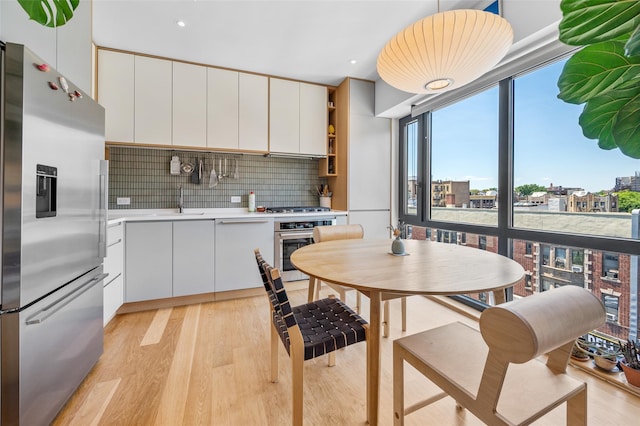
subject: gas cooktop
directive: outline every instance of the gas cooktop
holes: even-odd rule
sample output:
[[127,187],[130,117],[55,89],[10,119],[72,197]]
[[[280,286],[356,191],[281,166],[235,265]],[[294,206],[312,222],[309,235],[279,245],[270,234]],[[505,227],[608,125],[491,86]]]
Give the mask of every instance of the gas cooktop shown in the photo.
[[268,207],[265,212],[274,213],[297,213],[318,212],[326,212],[331,210],[327,207],[311,206],[313,207],[306,207]]

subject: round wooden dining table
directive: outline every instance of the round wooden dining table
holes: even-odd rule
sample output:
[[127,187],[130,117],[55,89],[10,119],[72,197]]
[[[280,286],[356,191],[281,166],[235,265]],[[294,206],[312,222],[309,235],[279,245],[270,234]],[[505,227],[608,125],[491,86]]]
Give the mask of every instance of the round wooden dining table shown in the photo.
[[296,268],[310,276],[310,283],[316,280],[335,283],[356,289],[370,298],[368,355],[370,362],[367,374],[367,419],[370,425],[377,425],[380,387],[381,302],[385,299],[410,295],[452,295],[474,293],[493,292],[496,305],[505,301],[504,289],[512,286],[524,277],[524,270],[518,263],[504,256],[474,248],[425,240],[404,240],[406,255],[395,255],[391,253],[391,240],[356,239],[328,241],[305,246],[295,251],[291,256],[291,262]]

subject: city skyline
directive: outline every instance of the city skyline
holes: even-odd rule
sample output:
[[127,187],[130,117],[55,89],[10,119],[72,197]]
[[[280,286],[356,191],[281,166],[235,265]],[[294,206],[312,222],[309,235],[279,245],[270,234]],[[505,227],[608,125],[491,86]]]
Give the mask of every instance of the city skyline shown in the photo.
[[[537,184],[547,187],[551,185],[569,188],[581,188],[590,192],[613,189],[617,177],[633,176],[640,168],[640,160],[627,157],[617,149],[607,151],[599,148],[596,141],[585,138],[577,121],[584,105],[569,104],[557,99],[557,81],[565,59],[517,78],[514,85],[515,98],[514,115],[514,187],[526,184]],[[498,87],[493,87],[481,93],[433,112],[432,176],[434,180],[470,180],[470,188],[479,190],[497,187],[498,151]]]

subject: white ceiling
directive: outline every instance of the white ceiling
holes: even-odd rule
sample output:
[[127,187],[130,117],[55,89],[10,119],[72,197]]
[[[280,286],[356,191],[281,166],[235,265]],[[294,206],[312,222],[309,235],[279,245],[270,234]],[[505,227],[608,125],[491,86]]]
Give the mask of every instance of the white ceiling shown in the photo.
[[[95,45],[135,52],[330,85],[337,85],[347,76],[377,81],[376,62],[379,51],[390,38],[405,27],[422,18],[440,10],[466,8],[481,8],[491,2],[486,0],[439,0],[410,0],[383,1],[379,0],[316,0],[258,1],[236,0],[232,1],[210,0],[93,0],[93,37]],[[183,20],[187,25],[183,28],[177,27],[177,20]],[[354,58],[357,64],[349,63]]]

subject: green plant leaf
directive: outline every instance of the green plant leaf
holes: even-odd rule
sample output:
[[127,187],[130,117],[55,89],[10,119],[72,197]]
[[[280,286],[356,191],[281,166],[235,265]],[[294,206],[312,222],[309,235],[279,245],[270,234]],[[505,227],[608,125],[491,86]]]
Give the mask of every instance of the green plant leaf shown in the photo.
[[636,0],[561,0],[561,7],[563,17],[559,26],[560,33],[559,38],[564,44],[580,46],[616,39],[623,35],[630,34],[640,23],[640,1]]
[[636,96],[629,100],[620,110],[612,131],[616,144],[625,155],[633,158],[640,159],[640,89]]
[[19,3],[31,19],[45,26],[53,28],[61,26],[68,22],[73,16],[75,10],[79,4],[79,0],[18,0]]
[[640,24],[635,30],[625,45],[625,52],[626,56],[640,56]]
[[604,94],[610,90],[622,87],[626,83],[640,76],[640,56],[630,57],[624,57],[624,43],[620,41],[607,41],[588,46],[574,54],[566,63],[558,80],[558,86],[560,90],[558,97],[564,101],[570,103],[579,104]]
[[590,139],[597,139],[599,147],[606,150],[610,150],[618,147],[613,134],[612,130],[617,120],[620,110],[634,98],[640,94],[640,87],[636,83],[635,87],[611,91],[604,95],[589,100],[579,118],[579,123],[582,129],[584,136]]

